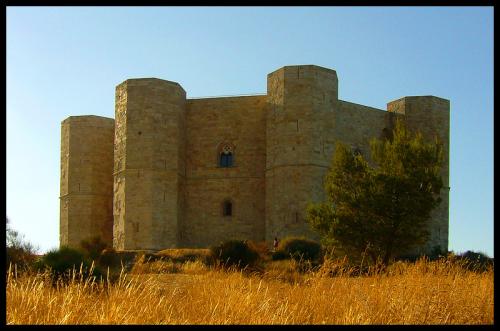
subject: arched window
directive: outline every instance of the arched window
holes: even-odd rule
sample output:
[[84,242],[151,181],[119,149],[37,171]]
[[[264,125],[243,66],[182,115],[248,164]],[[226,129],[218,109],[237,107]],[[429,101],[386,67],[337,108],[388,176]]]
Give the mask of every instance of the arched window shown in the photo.
[[223,208],[222,213],[223,211],[223,216],[232,216],[232,202],[228,199],[223,202]]
[[221,167],[232,167],[234,163],[234,148],[231,144],[227,143],[224,143],[219,146],[218,153],[218,166]]

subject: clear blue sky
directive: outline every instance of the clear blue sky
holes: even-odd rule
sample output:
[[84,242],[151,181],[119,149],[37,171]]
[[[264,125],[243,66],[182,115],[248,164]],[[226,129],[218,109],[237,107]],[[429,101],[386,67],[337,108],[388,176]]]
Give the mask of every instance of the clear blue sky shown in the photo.
[[451,100],[450,195],[450,218],[449,249],[459,253],[468,250],[482,251],[493,257],[493,7],[483,7],[221,7],[7,7],[7,213],[12,225],[43,251],[59,246],[59,220],[60,124],[67,116],[89,114],[114,117],[115,86],[128,78],[155,77],[181,83],[189,97],[257,93],[266,93],[266,74],[286,65],[313,64],[335,69],[339,78],[339,99],[385,109],[387,102],[408,95],[434,95]]

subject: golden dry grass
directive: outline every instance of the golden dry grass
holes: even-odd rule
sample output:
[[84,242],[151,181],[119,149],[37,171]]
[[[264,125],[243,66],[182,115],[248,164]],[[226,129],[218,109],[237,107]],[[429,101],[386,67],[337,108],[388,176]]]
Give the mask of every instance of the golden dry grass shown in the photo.
[[[269,265],[265,273],[248,275],[238,271],[226,272],[210,269],[199,262],[186,262],[175,274],[163,273],[147,273],[155,270],[145,270],[146,273],[122,274],[118,282],[111,285],[79,280],[76,276],[68,286],[53,287],[46,275],[16,275],[10,270],[7,281],[7,324],[493,324],[493,270],[482,273],[471,272],[450,261],[443,260],[438,262],[419,261],[414,264],[398,263],[385,272],[369,276],[354,277],[337,262],[327,261],[320,270],[303,274],[294,271],[294,266],[281,261]],[[331,271],[336,269],[341,271],[336,277],[331,277]]]
[[180,249],[178,248],[176,249],[166,249],[158,252],[157,255],[159,256],[175,258],[181,258],[189,255],[194,256],[209,256],[211,250],[207,249],[196,249],[184,248]]

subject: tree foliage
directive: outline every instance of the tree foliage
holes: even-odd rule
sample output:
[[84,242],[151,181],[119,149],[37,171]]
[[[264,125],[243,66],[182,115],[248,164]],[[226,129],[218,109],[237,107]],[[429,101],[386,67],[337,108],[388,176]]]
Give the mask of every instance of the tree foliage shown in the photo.
[[380,257],[386,265],[396,253],[425,242],[429,235],[427,225],[431,212],[440,202],[439,194],[443,185],[440,173],[443,158],[442,145],[436,137],[435,142],[426,142],[419,132],[413,133],[408,130],[402,121],[397,120],[391,139],[374,139],[370,142],[371,158],[370,163],[360,154],[354,154],[349,146],[337,142],[331,169],[325,179],[325,190],[327,194],[327,202],[309,205],[307,219],[311,226],[321,234],[324,240],[333,243],[345,251],[359,255],[366,253],[375,263]]

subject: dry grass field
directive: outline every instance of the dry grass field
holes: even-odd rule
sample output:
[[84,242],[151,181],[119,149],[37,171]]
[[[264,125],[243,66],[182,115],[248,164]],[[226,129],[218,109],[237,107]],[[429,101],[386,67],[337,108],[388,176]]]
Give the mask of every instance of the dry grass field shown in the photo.
[[384,272],[380,272],[367,276],[353,276],[340,262],[326,261],[319,270],[299,273],[293,261],[270,261],[263,272],[225,271],[207,267],[198,261],[190,261],[176,265],[172,262],[157,261],[152,263],[138,263],[127,274],[123,273],[115,283],[85,281],[75,274],[68,285],[53,286],[47,274],[18,274],[9,268],[6,288],[7,300],[6,312],[7,324],[493,324],[493,270],[481,273],[468,271],[460,265],[447,260],[432,262],[421,260],[414,263],[397,263]]

